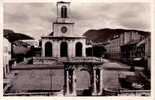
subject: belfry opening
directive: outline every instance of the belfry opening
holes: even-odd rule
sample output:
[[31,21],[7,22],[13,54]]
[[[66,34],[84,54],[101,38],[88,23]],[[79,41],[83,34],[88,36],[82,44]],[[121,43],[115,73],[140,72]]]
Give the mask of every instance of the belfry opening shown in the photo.
[[66,6],[62,6],[61,9],[61,18],[67,18],[67,7]]

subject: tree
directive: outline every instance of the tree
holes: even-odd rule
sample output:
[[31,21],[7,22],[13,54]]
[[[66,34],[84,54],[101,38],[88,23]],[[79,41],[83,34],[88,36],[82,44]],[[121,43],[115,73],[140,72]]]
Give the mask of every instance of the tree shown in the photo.
[[96,46],[93,46],[93,51],[92,49],[93,55],[93,56],[98,57],[102,57],[104,55],[106,51],[105,47],[101,45],[102,46],[98,45],[94,45]]

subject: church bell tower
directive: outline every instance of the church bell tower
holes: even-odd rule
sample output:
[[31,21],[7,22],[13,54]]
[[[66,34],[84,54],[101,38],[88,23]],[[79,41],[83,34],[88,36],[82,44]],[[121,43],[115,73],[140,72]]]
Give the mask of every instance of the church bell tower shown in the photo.
[[57,1],[57,18],[55,22],[53,24],[53,32],[54,32],[53,36],[60,37],[70,37],[73,33],[73,28],[74,24],[71,19],[70,6],[70,2],[59,1],[58,3]]

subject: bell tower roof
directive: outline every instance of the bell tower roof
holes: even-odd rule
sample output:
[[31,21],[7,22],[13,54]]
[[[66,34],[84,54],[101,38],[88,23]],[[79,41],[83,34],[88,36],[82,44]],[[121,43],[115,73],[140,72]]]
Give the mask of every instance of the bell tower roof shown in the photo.
[[71,2],[63,1],[58,1],[57,4],[60,3],[69,3]]

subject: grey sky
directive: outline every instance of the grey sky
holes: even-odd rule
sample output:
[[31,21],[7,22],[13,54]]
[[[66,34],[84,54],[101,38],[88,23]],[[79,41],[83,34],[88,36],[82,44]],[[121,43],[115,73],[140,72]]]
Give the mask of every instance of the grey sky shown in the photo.
[[[72,34],[82,34],[88,30],[89,29],[111,28],[116,28],[135,29],[147,31],[150,31],[150,4],[148,3],[96,3],[73,3],[75,2],[71,3],[71,8],[72,18],[75,22],[75,33]],[[24,33],[38,39],[43,35],[45,35],[49,34],[52,30],[52,22],[56,20],[56,4],[54,3],[5,3],[4,6],[4,28],[14,30],[15,32],[19,32]]]

